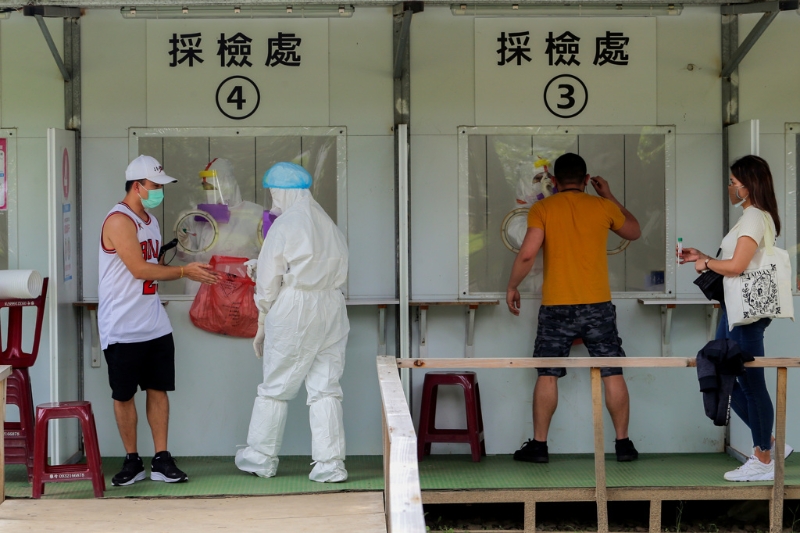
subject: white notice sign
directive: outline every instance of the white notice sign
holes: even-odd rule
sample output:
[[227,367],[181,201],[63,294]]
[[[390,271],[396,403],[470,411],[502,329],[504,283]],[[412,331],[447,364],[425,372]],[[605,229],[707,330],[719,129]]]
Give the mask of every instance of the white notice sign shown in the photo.
[[483,125],[624,125],[657,123],[656,72],[656,18],[521,18],[475,18],[475,35],[476,123]]
[[160,20],[147,22],[147,67],[148,125],[158,127],[179,123],[186,127],[241,126],[262,125],[266,123],[292,125],[328,125],[328,21],[324,19],[262,19],[258,20]]

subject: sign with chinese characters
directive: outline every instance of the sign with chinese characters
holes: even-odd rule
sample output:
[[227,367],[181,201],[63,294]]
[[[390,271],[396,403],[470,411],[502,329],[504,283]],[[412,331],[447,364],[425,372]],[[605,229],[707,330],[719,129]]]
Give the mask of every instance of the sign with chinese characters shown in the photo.
[[657,123],[656,72],[656,26],[654,18],[475,18],[475,72],[476,124],[527,125],[534,124],[549,125],[573,124],[588,125],[651,124]]
[[327,20],[287,19],[269,20],[205,20],[147,21],[147,69],[148,123],[152,125],[215,126],[269,124],[325,124],[328,116],[328,87],[326,82],[328,78]]

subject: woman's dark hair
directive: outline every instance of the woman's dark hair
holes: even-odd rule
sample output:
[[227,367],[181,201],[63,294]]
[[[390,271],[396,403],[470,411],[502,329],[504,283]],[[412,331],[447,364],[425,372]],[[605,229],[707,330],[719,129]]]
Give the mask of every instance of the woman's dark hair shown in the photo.
[[770,214],[774,222],[777,235],[780,235],[781,227],[771,171],[769,165],[763,158],[753,155],[748,155],[737,160],[731,165],[730,170],[733,175],[749,192],[752,205]]

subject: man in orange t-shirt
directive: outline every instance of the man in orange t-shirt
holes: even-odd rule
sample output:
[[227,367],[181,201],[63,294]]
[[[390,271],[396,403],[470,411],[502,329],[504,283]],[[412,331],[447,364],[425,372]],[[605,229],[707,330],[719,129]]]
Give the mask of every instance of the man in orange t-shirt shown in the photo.
[[[641,234],[638,221],[612,194],[606,180],[598,176],[590,177],[584,160],[578,154],[566,153],[557,159],[554,166],[554,176],[558,193],[533,204],[528,216],[528,230],[513,266],[507,290],[507,305],[512,314],[519,315],[520,297],[517,287],[529,273],[540,248],[544,250],[544,281],[533,357],[567,357],[574,339],[581,338],[592,357],[625,357],[616,326],[616,314],[609,285],[606,246],[609,229],[624,239],[637,240]],[[550,423],[558,402],[557,379],[567,374],[564,368],[539,368],[533,396],[533,414],[534,438],[526,442],[514,455],[515,460],[544,463],[548,462],[547,437]],[[602,368],[606,404],[616,432],[615,447],[618,461],[633,461],[639,456],[628,436],[629,398],[621,368]],[[599,197],[584,194],[585,188],[590,180]]]

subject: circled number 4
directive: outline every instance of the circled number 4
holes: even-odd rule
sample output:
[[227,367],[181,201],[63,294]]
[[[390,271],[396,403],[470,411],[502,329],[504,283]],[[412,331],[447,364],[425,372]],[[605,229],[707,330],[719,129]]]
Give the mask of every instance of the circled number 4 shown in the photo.
[[567,103],[563,104],[557,104],[558,109],[569,109],[573,107],[576,102],[572,95],[575,93],[575,88],[570,84],[561,84],[557,86],[564,91],[560,96],[561,100],[566,100]]
[[231,92],[227,98],[227,103],[236,104],[238,110],[243,110],[243,105],[247,100],[243,96],[243,87],[240,85],[236,85]]

